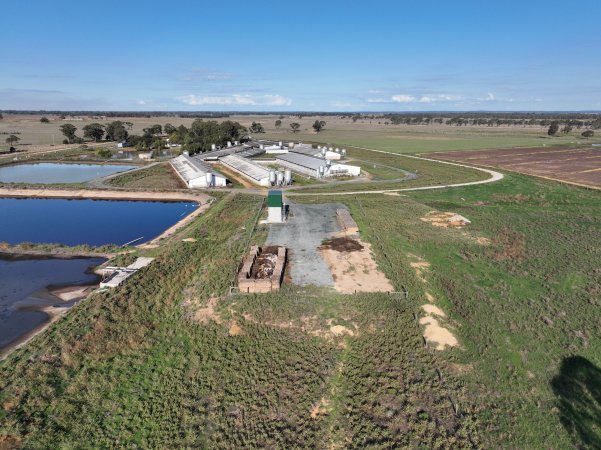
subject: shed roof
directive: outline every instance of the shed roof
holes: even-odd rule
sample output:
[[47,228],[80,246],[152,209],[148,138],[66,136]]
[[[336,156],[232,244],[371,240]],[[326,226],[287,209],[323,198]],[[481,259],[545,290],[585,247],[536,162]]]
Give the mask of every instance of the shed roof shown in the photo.
[[280,160],[295,164],[318,171],[320,166],[326,166],[326,162],[324,159],[312,156],[296,153],[291,152],[287,154],[278,155],[275,160]]
[[257,181],[260,181],[269,177],[269,170],[265,167],[236,155],[230,155],[223,157],[219,160],[227,165],[243,173],[249,177]]

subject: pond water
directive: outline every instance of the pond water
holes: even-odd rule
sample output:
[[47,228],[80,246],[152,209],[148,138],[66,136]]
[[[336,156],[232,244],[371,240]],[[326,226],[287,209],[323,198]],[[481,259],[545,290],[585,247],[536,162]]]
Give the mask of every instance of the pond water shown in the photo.
[[13,183],[49,184],[66,183],[80,183],[122,172],[138,167],[133,165],[109,164],[76,164],[54,163],[31,163],[27,164],[19,164],[0,167],[0,182]]
[[100,258],[87,258],[65,259],[50,258],[46,259],[29,259],[24,256],[15,260],[0,258],[0,349],[17,340],[48,320],[48,315],[39,308],[56,306],[69,308],[74,302],[65,302],[51,295],[46,288],[72,285],[90,285],[98,283],[100,279],[97,275],[88,271],[89,268],[103,263],[106,259]]
[[196,209],[198,205],[192,202],[171,202],[49,199],[30,199],[0,198],[0,242],[15,244],[24,242],[41,243],[58,243],[71,246],[86,244],[92,246],[99,246],[107,244],[123,245],[133,240],[136,245],[152,239]]

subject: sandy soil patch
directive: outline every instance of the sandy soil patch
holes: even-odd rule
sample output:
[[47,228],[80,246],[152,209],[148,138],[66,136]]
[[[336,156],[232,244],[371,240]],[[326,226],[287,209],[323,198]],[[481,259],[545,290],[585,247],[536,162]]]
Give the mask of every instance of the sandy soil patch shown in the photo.
[[435,315],[441,317],[446,317],[446,315],[440,308],[435,305],[431,304],[425,304],[421,306],[424,311],[428,314],[431,315]]
[[451,347],[455,347],[459,344],[456,338],[448,329],[445,329],[435,317],[431,315],[426,316],[421,318],[419,322],[420,324],[425,326],[424,333],[425,338],[428,343],[438,350],[444,350],[447,346]]
[[419,220],[427,222],[434,226],[438,227],[447,228],[460,228],[465,226],[471,223],[471,221],[463,216],[452,212],[442,212],[432,211],[427,214]]
[[59,298],[64,301],[70,301],[82,299],[88,296],[91,291],[98,286],[94,285],[95,286],[72,286],[56,289],[49,291],[49,293]]
[[231,336],[237,336],[243,334],[243,329],[234,322],[235,323],[232,323],[228,331],[228,334]]
[[415,262],[411,262],[410,265],[415,271],[416,275],[418,279],[425,283],[427,281],[425,277],[425,274],[428,270],[430,266],[431,265],[427,262],[420,259],[420,260]]
[[477,237],[476,240],[476,242],[478,245],[487,246],[491,244],[491,240],[489,238],[483,237]]
[[209,321],[213,321],[221,325],[222,321],[221,315],[220,317],[215,310],[217,305],[219,301],[219,297],[211,297],[208,301],[206,306],[197,310],[194,314],[194,320],[204,324],[208,323]]
[[347,294],[352,294],[358,292],[391,292],[395,290],[392,284],[378,268],[373,256],[370,244],[363,242],[359,239],[345,239],[344,243],[335,239],[336,245],[325,245],[320,248],[320,252],[330,269],[333,278],[336,291]]

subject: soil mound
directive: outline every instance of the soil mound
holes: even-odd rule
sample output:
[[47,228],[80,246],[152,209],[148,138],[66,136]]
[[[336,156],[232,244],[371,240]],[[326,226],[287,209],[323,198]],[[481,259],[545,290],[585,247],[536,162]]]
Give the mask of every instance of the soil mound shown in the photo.
[[359,251],[363,250],[364,246],[356,240],[344,237],[340,237],[338,238],[334,238],[327,240],[322,243],[321,249],[329,249],[340,252],[348,252]]

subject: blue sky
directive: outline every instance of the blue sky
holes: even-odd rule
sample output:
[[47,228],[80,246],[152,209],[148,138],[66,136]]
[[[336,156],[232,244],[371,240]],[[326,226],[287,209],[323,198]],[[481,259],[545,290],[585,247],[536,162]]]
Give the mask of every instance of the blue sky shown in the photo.
[[470,1],[294,1],[113,1],[93,2],[22,0],[3,4],[3,48],[0,75],[0,109],[172,110],[252,110],[387,111],[492,110],[601,110],[601,1],[519,1],[492,2]]

